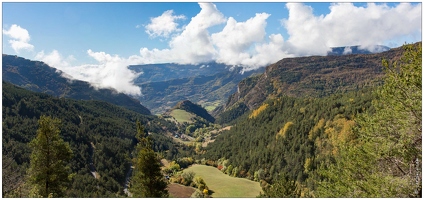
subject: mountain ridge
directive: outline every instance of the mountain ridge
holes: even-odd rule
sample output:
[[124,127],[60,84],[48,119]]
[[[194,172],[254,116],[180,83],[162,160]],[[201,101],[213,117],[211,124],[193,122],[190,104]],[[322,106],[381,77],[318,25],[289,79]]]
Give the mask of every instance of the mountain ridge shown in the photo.
[[[263,74],[253,77],[247,78],[239,82],[237,92],[233,93],[227,100],[225,105],[216,108],[212,113],[216,116],[218,121],[221,121],[219,115],[234,115],[228,113],[239,113],[238,116],[245,112],[231,111],[234,107],[241,107],[233,105],[239,105],[246,106],[250,110],[256,109],[267,99],[285,95],[296,97],[306,96],[317,97],[326,96],[339,91],[349,91],[369,86],[381,84],[381,79],[383,75],[382,65],[381,63],[382,59],[395,60],[402,54],[402,46],[379,53],[369,54],[358,54],[302,57],[290,58],[285,58],[277,62],[267,66]],[[227,119],[222,122],[228,122]]]
[[115,89],[98,89],[94,88],[87,82],[76,80],[70,80],[64,77],[62,72],[42,62],[29,60],[21,57],[3,54],[2,57],[2,76],[3,80],[30,90],[32,91],[44,93],[59,97],[65,97],[80,100],[78,99],[91,100],[99,100],[104,101],[118,105],[140,113],[149,115],[152,113],[147,108],[141,105],[140,101],[122,93],[118,93]]

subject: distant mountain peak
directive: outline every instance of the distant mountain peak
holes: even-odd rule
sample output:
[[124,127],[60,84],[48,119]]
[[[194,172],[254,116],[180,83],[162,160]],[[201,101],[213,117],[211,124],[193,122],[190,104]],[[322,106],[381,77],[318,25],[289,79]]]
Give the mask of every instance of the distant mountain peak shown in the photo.
[[360,54],[366,54],[379,53],[387,51],[392,49],[386,46],[380,45],[365,46],[357,45],[355,46],[351,46],[337,47],[333,47],[332,46],[331,51],[328,52],[327,55],[341,55]]

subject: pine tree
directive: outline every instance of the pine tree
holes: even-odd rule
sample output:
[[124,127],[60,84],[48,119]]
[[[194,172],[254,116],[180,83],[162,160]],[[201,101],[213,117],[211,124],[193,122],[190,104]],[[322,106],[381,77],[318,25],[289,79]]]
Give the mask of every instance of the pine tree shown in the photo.
[[152,144],[150,139],[146,133],[144,133],[144,128],[138,120],[137,123],[137,132],[136,139],[139,141],[136,148],[137,152],[135,163],[135,173],[131,181],[131,186],[130,190],[134,197],[168,197],[168,192],[166,189],[167,185],[161,172],[159,159],[157,157],[155,153],[152,149]]
[[295,181],[290,179],[286,174],[283,174],[279,176],[279,178],[271,185],[266,185],[263,189],[264,193],[262,193],[257,197],[278,198],[297,198],[301,197],[301,192],[298,186]]
[[36,137],[30,142],[30,146],[32,149],[32,153],[30,157],[30,166],[28,171],[29,177],[29,182],[33,188],[33,192],[36,196],[49,197],[63,197],[72,177],[69,166],[67,166],[67,162],[72,158],[72,151],[69,146],[69,144],[63,141],[59,134],[60,132],[59,128],[60,120],[45,116],[41,116],[38,122],[39,126]]
[[355,138],[351,146],[346,146],[340,150],[340,155],[335,164],[327,167],[321,166],[319,173],[322,177],[318,190],[318,197],[420,197],[422,189],[422,174],[421,170],[422,160],[422,148],[421,144],[422,138],[422,79],[422,50],[421,43],[414,45],[405,45],[403,55],[399,61],[392,63],[383,60],[386,74],[384,85],[376,91],[377,97],[373,102],[375,113],[360,114],[356,120],[357,124],[353,130]]

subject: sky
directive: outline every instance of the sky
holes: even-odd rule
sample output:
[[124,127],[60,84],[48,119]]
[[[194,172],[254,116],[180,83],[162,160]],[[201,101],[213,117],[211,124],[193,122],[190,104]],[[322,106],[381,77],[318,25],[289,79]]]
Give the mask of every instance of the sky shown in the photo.
[[67,3],[2,2],[2,38],[3,54],[16,55],[32,60],[42,61],[76,79],[87,81],[95,88],[111,88],[130,95],[141,95],[140,88],[134,84],[134,79],[140,75],[128,69],[128,65],[163,63],[196,64],[213,61],[230,65],[241,66],[248,70],[266,66],[284,58],[315,55],[324,55],[333,47],[360,45],[371,50],[373,45],[384,45],[392,48],[422,40],[422,7],[421,3],[301,3],[269,2],[265,3],[245,2],[228,3],[224,2],[209,3],[205,2],[152,2],[102,3],[98,2],[86,3],[71,2]]

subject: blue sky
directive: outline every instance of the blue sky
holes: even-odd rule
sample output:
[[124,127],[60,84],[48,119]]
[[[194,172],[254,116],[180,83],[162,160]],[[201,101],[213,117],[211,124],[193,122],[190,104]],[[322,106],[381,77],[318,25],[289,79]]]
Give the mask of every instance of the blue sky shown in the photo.
[[129,64],[139,64],[173,62],[182,64],[207,62],[213,60],[231,65],[243,65],[247,70],[265,66],[286,57],[314,55],[324,55],[331,47],[338,46],[361,45],[365,48],[378,44],[396,47],[406,43],[421,41],[421,3],[379,3],[375,4],[359,3],[288,3],[279,2],[263,3],[226,3],[222,2],[212,3],[187,2],[183,3],[135,3],[20,3],[2,2],[3,53],[20,56],[33,60],[41,60],[52,66],[65,72],[76,79],[88,81],[97,87],[111,87],[129,94],[139,94],[138,87],[133,85],[132,81],[137,75],[127,69]]

